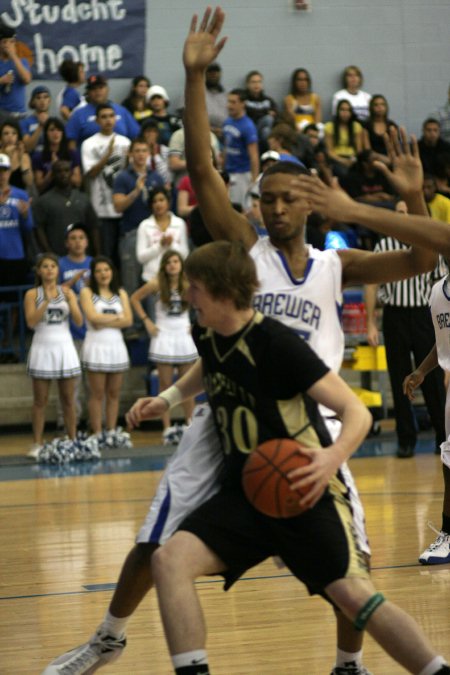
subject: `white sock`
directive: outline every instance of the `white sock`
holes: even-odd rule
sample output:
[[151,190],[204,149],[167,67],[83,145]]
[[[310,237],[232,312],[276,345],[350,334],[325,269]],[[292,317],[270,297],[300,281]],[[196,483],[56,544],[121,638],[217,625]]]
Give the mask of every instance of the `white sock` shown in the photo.
[[354,653],[347,652],[337,648],[336,659],[336,666],[339,667],[344,666],[345,664],[353,661],[360,665],[362,664],[362,650]]
[[196,650],[192,651],[186,652],[180,654],[172,655],[172,663],[175,669],[193,665],[207,664],[207,654],[205,650]]
[[101,625],[102,630],[108,634],[115,638],[122,638],[125,632],[126,626],[131,616],[118,618],[113,616],[108,609],[106,613]]
[[420,671],[419,675],[433,675],[438,672],[443,666],[447,664],[446,660],[441,656],[437,656],[421,671]]

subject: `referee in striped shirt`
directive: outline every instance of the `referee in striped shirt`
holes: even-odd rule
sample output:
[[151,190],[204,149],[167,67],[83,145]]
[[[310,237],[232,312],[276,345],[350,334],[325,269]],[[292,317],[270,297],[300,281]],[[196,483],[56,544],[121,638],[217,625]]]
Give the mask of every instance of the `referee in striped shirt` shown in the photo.
[[[411,353],[417,366],[424,359],[435,344],[435,336],[429,306],[429,300],[431,289],[435,282],[447,274],[447,267],[440,256],[438,265],[433,272],[417,275],[409,279],[380,285],[373,284],[365,286],[365,296],[368,324],[367,332],[369,345],[376,346],[379,342],[375,313],[377,296],[383,308],[382,328],[386,352],[387,363],[393,399],[398,443],[397,458],[408,458],[413,456],[417,439],[417,422],[410,402],[403,392],[403,379],[416,368],[411,361]],[[438,367],[428,374],[421,386],[424,399],[436,437],[436,452],[439,452],[440,444],[446,440],[445,425],[445,404],[446,396],[443,370]],[[391,237],[384,237],[375,247],[375,251],[399,250],[408,246]],[[399,201],[396,206],[397,211],[407,213],[405,202]]]

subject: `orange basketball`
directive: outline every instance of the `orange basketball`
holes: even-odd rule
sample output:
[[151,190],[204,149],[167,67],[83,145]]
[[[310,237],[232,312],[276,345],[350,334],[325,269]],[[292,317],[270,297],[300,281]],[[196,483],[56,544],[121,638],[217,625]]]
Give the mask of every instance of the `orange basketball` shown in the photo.
[[306,509],[299,506],[299,499],[309,491],[293,491],[289,488],[291,483],[287,476],[293,469],[302,467],[310,462],[310,458],[301,452],[301,445],[293,439],[271,439],[258,446],[249,456],[243,468],[242,477],[243,488],[247,498],[256,509],[268,516],[279,518],[287,518],[301,514]]

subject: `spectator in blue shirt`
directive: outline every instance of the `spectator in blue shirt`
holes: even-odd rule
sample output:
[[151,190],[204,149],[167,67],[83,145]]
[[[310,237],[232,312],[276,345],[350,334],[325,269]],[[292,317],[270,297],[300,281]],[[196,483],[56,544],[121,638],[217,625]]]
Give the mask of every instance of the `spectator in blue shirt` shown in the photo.
[[56,100],[58,109],[64,121],[68,120],[72,112],[80,103],[84,102],[84,96],[79,93],[78,87],[86,82],[84,64],[81,62],[76,62],[70,59],[65,59],[59,66],[59,73],[62,79],[66,82],[66,86],[58,93]]
[[[29,238],[33,229],[33,222],[28,194],[23,190],[10,185],[11,163],[8,155],[0,153],[0,286],[20,285],[25,284],[28,268],[26,249]],[[2,300],[7,299],[4,294],[0,294]]]
[[228,93],[228,116],[223,125],[223,136],[225,160],[224,166],[230,177],[230,200],[240,204],[244,209],[247,205],[246,201],[250,185],[255,182],[259,172],[259,160],[258,135],[256,127],[252,120],[246,115],[245,98],[245,92],[239,89],[234,89]]
[[[87,230],[83,223],[76,222],[67,226],[65,239],[67,255],[59,257],[59,283],[72,289],[78,297],[82,288],[88,284],[91,272],[90,265],[93,258],[86,253],[89,243]],[[77,421],[77,425],[83,417],[83,401],[87,399],[87,388],[81,376],[75,379],[75,402]],[[80,356],[82,343],[86,333],[86,320],[80,327],[69,316],[70,330],[78,353]],[[61,404],[57,400],[57,427],[63,426],[63,416]]]
[[146,167],[150,156],[150,148],[143,138],[139,137],[132,141],[129,151],[129,166],[118,174],[115,180],[113,188],[113,202],[115,210],[122,215],[120,226],[119,255],[122,285],[130,296],[141,284],[141,266],[138,262],[136,255],[136,238],[138,225],[150,215],[149,194],[155,187],[164,187],[164,179],[157,172]]
[[[67,255],[59,257],[59,277],[60,283],[65,285],[72,289],[78,297],[82,288],[87,284],[90,276],[90,265],[93,258],[86,253],[89,245],[88,231],[83,223],[77,222],[67,226],[65,240],[66,243]],[[86,325],[84,321],[81,327],[70,321],[70,329],[74,340],[83,340],[86,332]]]
[[45,85],[38,85],[32,91],[29,103],[29,108],[34,110],[34,112],[20,121],[20,126],[24,144],[26,150],[33,159],[33,155],[42,151],[44,144],[44,126],[49,118],[49,110],[51,103],[51,97],[50,90]]
[[15,30],[12,28],[0,22],[0,118],[12,114],[16,115],[22,113],[26,113],[25,97],[26,89],[26,85],[30,83],[32,78],[28,61],[24,58],[19,58],[16,52]]
[[114,129],[116,133],[127,137],[132,140],[140,133],[140,126],[131,113],[124,107],[116,103],[109,100],[109,90],[107,81],[102,75],[92,75],[87,79],[86,90],[86,102],[79,105],[72,113],[68,120],[66,127],[66,134],[71,144],[72,149],[78,148],[79,149],[83,141],[98,132],[100,128],[96,120],[96,109],[99,104],[109,103],[114,110],[116,118],[116,123]]

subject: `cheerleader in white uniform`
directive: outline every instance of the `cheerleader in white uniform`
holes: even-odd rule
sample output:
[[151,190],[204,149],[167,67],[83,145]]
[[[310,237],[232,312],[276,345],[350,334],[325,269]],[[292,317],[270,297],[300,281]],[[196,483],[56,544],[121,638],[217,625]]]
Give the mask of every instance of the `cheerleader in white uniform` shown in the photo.
[[87,320],[87,330],[81,353],[82,366],[87,372],[90,393],[88,406],[90,426],[93,434],[102,437],[102,420],[103,402],[105,399],[105,416],[106,434],[111,436],[117,433],[116,429],[119,406],[119,400],[124,371],[129,370],[129,357],[121,330],[132,325],[132,313],[128,296],[125,290],[119,287],[117,271],[109,258],[98,256],[91,263],[91,275],[89,284],[80,291],[80,303]]
[[[175,368],[181,377],[197,359],[198,355],[191,333],[188,304],[185,297],[188,284],[184,274],[184,266],[183,259],[179,252],[169,249],[162,256],[157,277],[149,281],[133,293],[130,299],[134,310],[144,323],[147,332],[151,338],[149,360],[156,364],[158,373],[160,391],[172,385]],[[176,427],[171,426],[170,413],[162,416],[164,444],[178,443],[180,437]],[[148,317],[142,305],[142,300],[150,295],[156,296],[156,323]],[[190,423],[194,405],[194,399],[190,399],[183,404],[186,423]]]
[[51,380],[57,379],[66,430],[71,440],[76,439],[75,381],[81,372],[80,363],[70,331],[69,315],[77,326],[82,326],[83,318],[75,294],[71,289],[57,284],[59,273],[58,257],[51,253],[44,253],[36,265],[36,288],[28,290],[24,299],[25,316],[28,327],[35,330],[28,358],[27,371],[33,381],[33,397],[32,420],[34,442],[28,455],[37,458],[42,447],[45,422],[45,412]]

